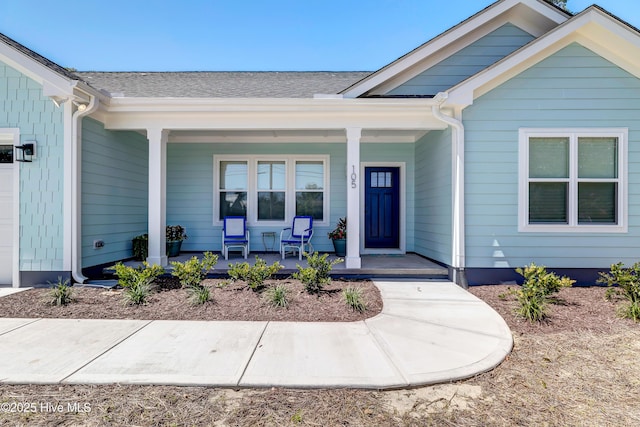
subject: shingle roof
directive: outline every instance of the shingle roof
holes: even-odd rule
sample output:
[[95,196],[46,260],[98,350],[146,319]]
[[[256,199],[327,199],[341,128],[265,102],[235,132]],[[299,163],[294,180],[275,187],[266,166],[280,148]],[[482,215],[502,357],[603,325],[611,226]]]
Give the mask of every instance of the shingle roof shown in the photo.
[[45,66],[59,74],[71,80],[82,80],[79,76],[74,74],[68,70],[52,61],[37,53],[5,35],[0,32],[0,41],[10,46],[35,60],[39,63]]
[[316,94],[335,94],[359,80],[370,74],[370,72],[76,72],[80,77],[94,87],[108,91],[114,96],[135,97],[210,97],[235,98],[309,98]]

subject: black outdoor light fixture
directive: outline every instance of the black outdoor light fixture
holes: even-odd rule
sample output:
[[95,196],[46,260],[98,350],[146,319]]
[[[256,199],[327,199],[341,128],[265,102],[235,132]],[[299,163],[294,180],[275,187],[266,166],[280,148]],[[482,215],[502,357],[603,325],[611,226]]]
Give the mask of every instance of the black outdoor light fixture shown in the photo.
[[15,161],[20,162],[32,162],[33,158],[35,154],[35,142],[29,142],[19,146],[15,146],[16,152],[16,157]]

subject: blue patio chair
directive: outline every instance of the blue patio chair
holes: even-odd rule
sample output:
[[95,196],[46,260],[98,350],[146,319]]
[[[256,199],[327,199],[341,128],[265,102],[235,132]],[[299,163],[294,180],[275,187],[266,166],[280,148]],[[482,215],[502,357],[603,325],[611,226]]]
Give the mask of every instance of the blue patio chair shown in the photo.
[[222,234],[222,252],[226,260],[228,260],[228,254],[230,249],[241,249],[244,259],[247,259],[250,249],[250,233],[246,226],[246,218],[239,216],[228,216],[224,218]]
[[280,236],[280,250],[283,261],[286,257],[287,249],[294,253],[297,251],[301,261],[303,252],[313,253],[313,247],[311,244],[311,239],[313,235],[313,218],[310,216],[294,216],[292,227],[289,227],[282,230]]

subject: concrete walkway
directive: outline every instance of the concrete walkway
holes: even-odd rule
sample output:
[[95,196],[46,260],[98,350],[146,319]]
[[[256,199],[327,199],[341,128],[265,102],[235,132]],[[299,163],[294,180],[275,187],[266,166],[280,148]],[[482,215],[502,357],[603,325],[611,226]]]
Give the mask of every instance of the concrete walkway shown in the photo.
[[424,385],[466,378],[493,368],[507,356],[513,345],[511,332],[502,318],[486,304],[453,283],[441,281],[376,281],[385,304],[382,313],[365,321],[341,323],[197,321],[85,320],[55,319],[0,319],[0,383],[57,383],[90,384],[120,383],[141,384],[201,385],[228,387],[344,387],[382,389]]

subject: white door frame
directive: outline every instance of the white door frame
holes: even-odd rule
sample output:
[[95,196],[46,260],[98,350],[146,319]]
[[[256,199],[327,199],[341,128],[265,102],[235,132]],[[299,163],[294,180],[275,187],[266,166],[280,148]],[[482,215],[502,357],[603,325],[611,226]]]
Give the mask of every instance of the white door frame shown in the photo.
[[[20,287],[19,261],[20,247],[20,238],[19,232],[20,226],[20,167],[19,163],[15,161],[16,157],[15,148],[14,149],[14,162],[12,163],[13,171],[13,187],[12,191],[13,195],[13,216],[12,220],[13,230],[12,242],[13,246],[12,261],[12,287]],[[20,144],[20,130],[17,128],[0,128],[0,140],[12,144],[14,147]]]
[[[360,197],[362,209],[360,211],[360,252],[363,254],[406,254],[406,162],[361,162],[360,167],[360,174],[361,178],[360,189]],[[399,249],[379,249],[365,248],[364,238],[365,234],[365,214],[364,210],[365,204],[365,184],[364,180],[366,179],[365,170],[366,167],[395,167],[399,168],[400,186],[399,190],[400,194],[399,207],[400,211],[399,214],[400,224]]]

